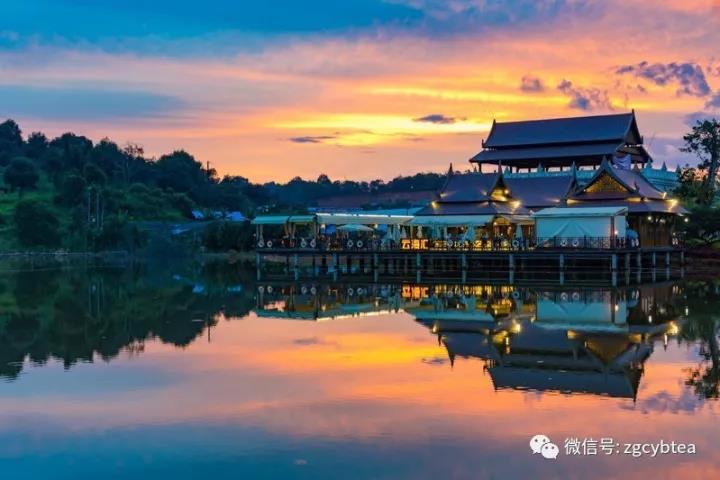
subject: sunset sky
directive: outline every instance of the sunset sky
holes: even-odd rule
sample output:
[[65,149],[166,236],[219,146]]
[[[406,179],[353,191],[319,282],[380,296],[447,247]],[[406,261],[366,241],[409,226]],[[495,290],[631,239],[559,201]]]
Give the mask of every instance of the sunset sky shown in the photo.
[[31,0],[0,3],[0,121],[7,117],[18,121],[26,134],[39,129],[53,136],[69,130],[96,139],[108,136],[119,143],[136,142],[155,156],[183,147],[224,174],[239,174],[257,181],[314,178],[322,172],[339,179],[391,178],[400,174],[445,170],[451,161],[459,169],[478,151],[492,121],[619,112],[635,108],[645,140],[656,161],[671,166],[692,160],[676,151],[689,124],[698,116],[720,115],[720,1],[700,0],[446,0],[207,1],[173,0]]

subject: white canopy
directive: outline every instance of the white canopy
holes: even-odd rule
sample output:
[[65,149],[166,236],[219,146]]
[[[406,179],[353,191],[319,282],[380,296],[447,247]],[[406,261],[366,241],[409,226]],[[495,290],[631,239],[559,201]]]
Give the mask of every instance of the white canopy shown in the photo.
[[259,216],[253,219],[251,223],[254,225],[283,225],[287,223],[289,216],[285,215],[279,216],[281,215],[275,215],[273,216]]
[[318,213],[316,216],[318,223],[328,225],[345,225],[349,224],[362,225],[396,225],[408,223],[413,217],[410,215],[387,215],[367,214],[357,213],[359,214],[339,213]]
[[536,221],[536,234],[538,238],[565,237],[569,238],[586,237],[624,237],[626,233],[626,221],[627,207],[604,207],[572,208],[556,207],[538,211],[533,216]]
[[348,224],[340,226],[336,229],[340,231],[353,232],[370,232],[374,231],[374,229],[365,225],[355,224]]
[[554,217],[558,218],[577,217],[605,217],[616,216],[626,214],[628,210],[627,207],[554,207],[540,210],[531,215],[536,218],[541,217]]
[[441,215],[433,216],[429,215],[427,216],[418,216],[413,218],[410,222],[411,225],[420,226],[482,226],[493,221],[495,215]]
[[252,225],[281,225],[289,223],[294,224],[309,224],[315,221],[315,215],[269,215],[267,216],[259,216],[252,220]]

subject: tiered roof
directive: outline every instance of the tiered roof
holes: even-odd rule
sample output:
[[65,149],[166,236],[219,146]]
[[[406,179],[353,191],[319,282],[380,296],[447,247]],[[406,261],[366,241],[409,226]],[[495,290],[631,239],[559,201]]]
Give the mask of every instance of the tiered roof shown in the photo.
[[638,128],[634,112],[619,114],[512,122],[494,122],[488,137],[483,143],[483,150],[469,161],[481,164],[500,165],[524,168],[537,168],[540,164],[546,167],[569,166],[572,162],[579,166],[599,164],[603,157],[631,155],[633,162],[645,163],[651,160],[649,155],[642,146],[643,140]]

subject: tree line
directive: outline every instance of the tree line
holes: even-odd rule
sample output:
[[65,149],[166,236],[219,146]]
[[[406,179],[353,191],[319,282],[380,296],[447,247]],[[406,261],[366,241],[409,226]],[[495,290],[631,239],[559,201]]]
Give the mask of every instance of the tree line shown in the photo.
[[312,181],[296,177],[286,183],[254,183],[242,176],[231,175],[219,176],[217,171],[184,150],[177,150],[156,158],[147,156],[140,145],[129,143],[122,146],[105,137],[96,143],[84,136],[69,132],[51,139],[41,132],[33,132],[25,136],[16,121],[9,119],[0,124],[0,169],[3,182],[0,212],[0,226],[6,241],[0,243],[3,249],[15,244],[23,247],[84,249],[136,248],[143,243],[142,233],[134,225],[135,221],[193,219],[196,212],[223,212],[238,211],[249,217],[256,211],[302,211],[324,197],[418,190],[437,190],[442,184],[444,174],[422,173],[389,181],[377,180],[370,181],[332,180],[324,174]]

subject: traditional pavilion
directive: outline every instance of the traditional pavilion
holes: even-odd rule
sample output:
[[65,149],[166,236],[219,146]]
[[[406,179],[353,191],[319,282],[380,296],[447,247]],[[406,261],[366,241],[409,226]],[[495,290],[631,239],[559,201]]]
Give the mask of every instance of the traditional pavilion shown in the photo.
[[[535,221],[526,222],[528,217],[544,209],[554,209],[543,216],[555,215],[559,221],[574,222],[578,228],[570,230],[583,231],[582,224],[587,223],[581,207],[595,209],[596,215],[607,211],[613,223],[618,211],[625,217],[611,228],[596,232],[577,233],[569,240],[582,245],[583,235],[608,238],[619,244],[625,241],[626,225],[634,240],[644,247],[675,246],[678,241],[674,235],[677,218],[687,213],[667,192],[660,189],[646,177],[652,160],[643,146],[634,112],[624,114],[502,123],[494,122],[487,140],[483,142],[483,150],[470,160],[479,166],[480,172],[458,175],[451,172],[445,186],[431,205],[418,212],[413,222],[420,224],[442,223],[447,225],[464,222],[468,229],[475,227],[474,235],[520,239],[535,235]],[[490,173],[482,173],[489,164],[497,171]]]

